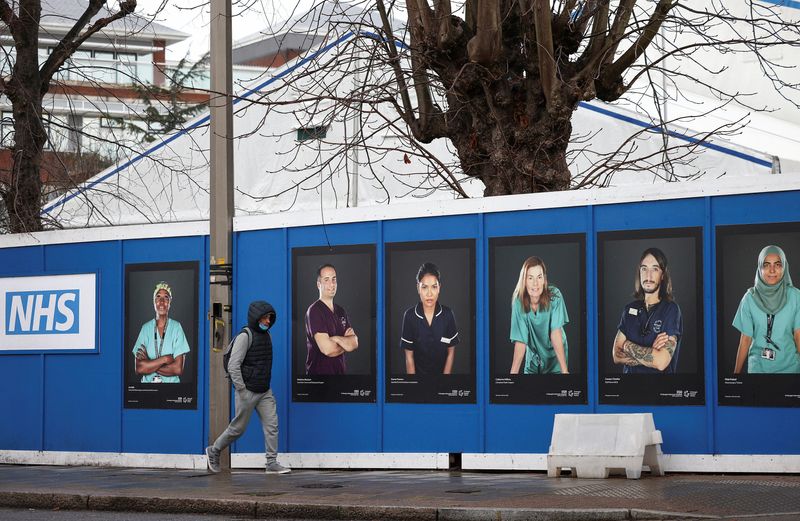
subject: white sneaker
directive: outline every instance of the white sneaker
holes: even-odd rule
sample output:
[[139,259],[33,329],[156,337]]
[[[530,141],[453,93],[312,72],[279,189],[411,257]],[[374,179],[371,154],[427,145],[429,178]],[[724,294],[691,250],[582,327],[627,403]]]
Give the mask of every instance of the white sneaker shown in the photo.
[[291,472],[291,469],[283,466],[276,461],[267,464],[265,474],[286,474]]

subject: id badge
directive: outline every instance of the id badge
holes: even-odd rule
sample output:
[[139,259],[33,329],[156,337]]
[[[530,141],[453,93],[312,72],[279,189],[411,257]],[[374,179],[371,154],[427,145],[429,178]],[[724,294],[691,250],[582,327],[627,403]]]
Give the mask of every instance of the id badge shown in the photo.
[[761,358],[763,359],[773,361],[775,360],[775,352],[773,349],[769,348],[764,348],[762,349]]

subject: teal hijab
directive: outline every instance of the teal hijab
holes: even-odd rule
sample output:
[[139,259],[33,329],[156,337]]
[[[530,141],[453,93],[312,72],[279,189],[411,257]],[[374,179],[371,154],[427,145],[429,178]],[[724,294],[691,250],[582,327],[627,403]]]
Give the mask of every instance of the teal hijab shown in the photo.
[[[776,314],[785,304],[787,299],[788,289],[793,286],[786,257],[784,251],[779,247],[774,245],[770,245],[763,248],[759,255],[754,283],[754,287],[748,290],[752,296],[757,307],[768,314]],[[769,285],[762,279],[761,272],[761,268],[767,255],[776,254],[779,256],[784,269],[782,278],[779,282],[773,285]]]

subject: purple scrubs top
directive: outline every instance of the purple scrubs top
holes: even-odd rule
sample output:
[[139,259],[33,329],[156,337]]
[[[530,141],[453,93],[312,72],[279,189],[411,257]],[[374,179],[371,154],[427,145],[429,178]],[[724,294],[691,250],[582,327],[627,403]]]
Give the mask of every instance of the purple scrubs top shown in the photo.
[[344,336],[345,331],[352,326],[344,309],[335,303],[332,312],[321,300],[317,300],[308,308],[305,318],[307,344],[306,375],[330,375],[345,374],[346,370],[345,353],[334,357],[328,357],[321,352],[314,338],[315,333],[325,333],[331,336]]

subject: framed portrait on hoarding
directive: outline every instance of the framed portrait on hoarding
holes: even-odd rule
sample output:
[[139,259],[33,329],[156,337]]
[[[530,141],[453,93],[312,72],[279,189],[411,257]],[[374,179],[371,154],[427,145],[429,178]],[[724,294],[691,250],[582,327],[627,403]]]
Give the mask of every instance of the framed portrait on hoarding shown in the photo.
[[775,223],[752,225],[720,226],[716,229],[717,344],[719,405],[800,407],[800,296],[800,289],[795,288],[792,280],[794,261],[800,262],[800,223]]
[[292,248],[292,390],[293,400],[299,402],[374,402],[376,398],[376,269],[375,246],[369,244],[327,247]]
[[125,266],[124,343],[122,347],[124,364],[124,394],[125,408],[146,409],[197,409],[198,339],[198,300],[199,266],[197,261],[183,262],[129,264]]
[[386,401],[412,403],[475,403],[475,369],[476,365],[475,332],[475,240],[444,240],[435,241],[392,243],[386,245],[385,300],[386,322]]
[[619,231],[598,233],[598,337],[599,401],[606,404],[698,405],[705,401],[704,381],[703,328],[702,228],[685,228]]
[[569,234],[494,238],[489,238],[489,269],[490,403],[529,404],[587,404],[586,351],[586,262],[584,234]]

